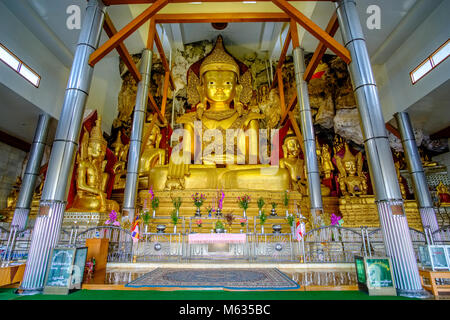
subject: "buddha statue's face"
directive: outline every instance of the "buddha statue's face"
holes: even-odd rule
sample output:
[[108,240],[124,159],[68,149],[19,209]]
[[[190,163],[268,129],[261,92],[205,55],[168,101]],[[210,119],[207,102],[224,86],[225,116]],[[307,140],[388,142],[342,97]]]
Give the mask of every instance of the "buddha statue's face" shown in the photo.
[[300,145],[297,139],[289,139],[289,140],[285,142],[285,147],[287,152],[287,156],[289,157],[296,158],[299,156],[300,149]]
[[351,176],[354,176],[356,172],[356,166],[354,161],[346,161],[344,164],[346,172]]
[[88,154],[91,158],[95,159],[99,159],[103,160],[104,157],[106,153],[106,146],[101,143],[97,141],[90,141],[88,147]]
[[160,135],[159,130],[154,126],[152,129],[151,133],[148,139],[147,145],[150,146],[155,146],[156,142]]
[[232,101],[235,95],[236,91],[236,74],[231,71],[217,71],[213,70],[211,71],[207,71],[204,75],[205,94],[209,102],[219,102],[228,103]]

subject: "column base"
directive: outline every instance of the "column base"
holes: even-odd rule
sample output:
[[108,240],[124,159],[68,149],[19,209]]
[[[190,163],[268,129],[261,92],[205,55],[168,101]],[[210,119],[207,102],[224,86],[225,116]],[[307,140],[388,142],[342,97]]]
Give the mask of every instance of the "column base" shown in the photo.
[[29,296],[33,295],[42,294],[43,293],[43,289],[22,289],[20,288],[15,291],[16,296],[17,295],[22,296]]
[[400,296],[410,298],[427,299],[432,297],[432,295],[424,289],[416,291],[417,290],[407,290],[397,289],[397,293],[399,297]]

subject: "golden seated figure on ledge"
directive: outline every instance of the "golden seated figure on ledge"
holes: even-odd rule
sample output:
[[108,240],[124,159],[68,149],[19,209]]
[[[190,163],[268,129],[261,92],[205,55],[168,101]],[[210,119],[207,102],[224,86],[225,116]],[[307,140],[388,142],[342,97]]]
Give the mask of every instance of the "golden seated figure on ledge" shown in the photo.
[[106,191],[109,175],[105,170],[107,162],[105,159],[107,143],[102,134],[101,127],[101,118],[99,117],[96,122],[90,133],[85,129],[81,144],[80,151],[77,158],[76,181],[76,194],[72,208],[67,211],[90,212],[102,212],[114,210],[119,210],[119,206],[117,202],[106,199]]

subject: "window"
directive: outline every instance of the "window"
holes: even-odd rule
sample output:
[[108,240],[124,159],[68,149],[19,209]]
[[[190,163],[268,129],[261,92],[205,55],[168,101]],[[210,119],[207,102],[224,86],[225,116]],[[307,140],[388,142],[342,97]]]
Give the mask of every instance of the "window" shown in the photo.
[[15,71],[32,84],[36,87],[39,87],[40,81],[41,79],[39,75],[28,66],[25,64],[16,56],[4,46],[5,45],[0,44],[0,60],[2,61]]
[[450,55],[450,39],[449,39],[423,62],[410,73],[410,77],[413,84],[417,83],[418,81],[434,69]]

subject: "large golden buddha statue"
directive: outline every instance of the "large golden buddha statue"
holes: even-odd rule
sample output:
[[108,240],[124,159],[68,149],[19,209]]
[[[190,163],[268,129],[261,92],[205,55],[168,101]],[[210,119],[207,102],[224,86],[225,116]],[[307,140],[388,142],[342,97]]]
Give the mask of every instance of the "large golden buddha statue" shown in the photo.
[[84,127],[84,132],[77,160],[76,179],[76,195],[72,207],[69,211],[90,212],[104,212],[112,210],[119,210],[119,206],[117,202],[106,199],[106,191],[109,175],[105,170],[107,162],[105,159],[107,145],[106,141],[103,137],[101,129],[101,118],[99,117],[96,122],[90,133]]
[[289,174],[286,168],[273,167],[268,164],[262,165],[259,153],[259,120],[265,118],[262,114],[250,111],[245,108],[252,98],[251,72],[243,65],[238,63],[224,48],[222,38],[218,37],[215,47],[205,58],[192,65],[188,72],[188,103],[196,106],[195,111],[184,114],[177,119],[177,123],[182,124],[184,129],[183,133],[182,152],[174,148],[168,165],[158,165],[150,169],[148,185],[155,190],[191,189],[212,189],[221,188],[226,189],[285,190],[289,188]]
[[367,179],[362,172],[362,167],[363,163],[362,158],[362,154],[360,151],[355,157],[351,152],[347,143],[345,141],[345,152],[343,157],[336,156],[336,162],[339,172],[339,177],[338,179],[341,191],[344,196],[351,195],[353,196],[358,195],[366,195],[368,187],[367,184]]

